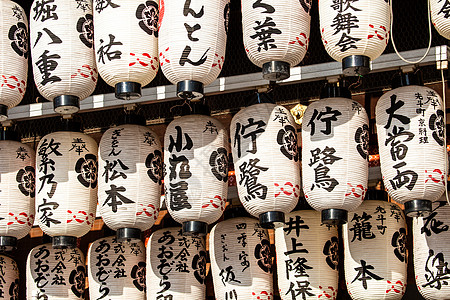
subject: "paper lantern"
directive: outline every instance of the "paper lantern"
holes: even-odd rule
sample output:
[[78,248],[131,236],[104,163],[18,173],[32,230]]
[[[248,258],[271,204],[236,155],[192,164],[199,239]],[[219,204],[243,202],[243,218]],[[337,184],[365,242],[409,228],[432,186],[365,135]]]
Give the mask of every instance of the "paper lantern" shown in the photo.
[[272,103],[262,103],[252,105],[240,111],[233,117],[230,130],[232,137],[233,156],[239,197],[246,210],[252,215],[259,218],[261,225],[265,228],[270,228],[274,222],[284,222],[284,214],[289,212],[296,206],[300,192],[300,173],[299,156],[297,144],[297,126],[290,112],[285,108]]
[[0,293],[4,299],[8,299],[15,300],[19,299],[19,272],[17,264],[13,259],[9,257],[4,255],[0,255]]
[[164,153],[165,175],[164,184],[167,209],[174,220],[183,224],[183,234],[190,234],[196,233],[206,235],[207,231],[207,225],[217,221],[223,213],[227,196],[228,164],[228,158],[229,148],[227,131],[219,121],[207,115],[194,114],[183,116],[171,122],[166,129],[164,141]]
[[69,300],[84,299],[86,277],[84,256],[80,249],[76,248],[70,249],[53,249],[51,244],[44,244],[35,247],[30,252],[28,256],[26,270],[27,299],[39,299],[58,300],[65,299]]
[[60,131],[43,136],[37,147],[36,176],[37,180],[36,212],[40,228],[47,234],[53,237],[53,247],[74,247],[76,243],[76,238],[84,235],[91,229],[95,217],[97,201],[97,158],[98,148],[96,142],[90,137],[80,132]]
[[370,61],[375,59],[381,55],[388,43],[390,30],[390,13],[389,2],[385,0],[362,0],[349,2],[345,1],[322,0],[317,2],[319,3],[319,16],[322,42],[327,52],[333,59],[342,63],[343,74],[349,76],[364,75],[370,72]]
[[0,228],[0,248],[9,251],[15,247],[18,239],[25,237],[29,232],[34,222],[35,210],[34,204],[35,188],[35,151],[29,146],[13,140],[0,140],[0,192]]
[[322,222],[329,224],[345,223],[347,219],[347,212],[356,209],[361,203],[367,190],[368,174],[368,139],[369,135],[368,118],[364,109],[358,102],[345,98],[336,97],[322,99],[312,103],[308,107],[303,117],[302,134],[302,158],[303,190],[308,202],[315,210],[322,211]]
[[165,0],[160,2],[159,37],[159,58],[162,70],[166,78],[171,82],[177,85],[177,95],[182,98],[196,100],[203,97],[203,87],[213,82],[218,76],[224,64],[228,26],[229,0],[204,1],[200,0],[179,1],[175,0]]
[[206,257],[205,242],[203,237],[195,236],[182,236],[182,227],[172,227],[158,230],[153,233],[148,241],[147,250],[147,264],[148,264],[146,276],[147,290],[147,299],[206,299],[206,294],[205,278],[207,273],[206,264]]
[[88,254],[88,267],[89,293],[90,299],[103,299],[117,300],[128,299],[145,300],[145,276],[146,272],[145,253],[145,248],[142,241],[130,241],[119,242],[116,237],[106,237],[98,240],[91,244]]
[[267,0],[263,1],[245,0],[242,3],[242,22],[244,46],[248,57],[254,64],[263,69],[263,77],[268,80],[282,80],[290,77],[290,68],[295,66],[301,62],[305,55],[309,45],[311,1],[283,0]]
[[156,75],[159,67],[157,42],[158,36],[158,30],[157,26],[159,13],[158,6],[158,1],[150,0],[109,0],[107,1],[96,1],[94,10],[96,59],[100,74],[107,84],[114,87],[116,98],[127,100],[140,98],[142,96],[141,87],[150,83]]
[[2,17],[0,21],[0,31],[1,35],[0,42],[0,47],[2,50],[0,57],[0,121],[5,121],[7,118],[7,109],[17,106],[22,99],[25,93],[27,84],[28,64],[28,22],[27,17],[23,9],[19,5],[12,1],[5,0],[0,2],[0,13]]
[[337,228],[334,226],[329,226],[322,225],[320,213],[313,210],[299,210],[286,215],[286,225],[275,228],[275,247],[276,249],[278,285],[280,289],[280,296],[282,300],[301,299],[336,299],[338,288],[338,249],[339,245]]
[[79,110],[79,102],[85,99],[94,91],[98,77],[94,54],[93,41],[93,31],[92,0],[80,1],[73,1],[57,0],[47,1],[35,0],[32,5],[30,13],[30,40],[34,79],[37,88],[40,94],[48,100],[53,101],[55,112],[62,114],[73,114]]
[[435,28],[439,34],[443,36],[447,39],[450,39],[450,19],[449,21],[450,13],[450,4],[448,1],[436,0],[430,0],[429,2],[430,6],[431,20]]
[[262,228],[257,219],[245,217],[235,217],[219,223],[212,228],[209,238],[210,254],[215,296],[216,300],[241,299],[262,299],[261,297],[273,298],[273,291],[272,264],[271,260],[269,236],[267,230]]
[[[405,205],[405,212],[407,216],[416,216],[431,211],[431,202],[438,200],[445,190],[447,174],[446,166],[447,158],[445,143],[445,109],[441,98],[435,91],[427,87],[415,85],[405,85],[394,89],[384,94],[378,101],[376,108],[376,119],[381,168],[384,184],[393,200]],[[398,86],[396,82],[394,86]]]
[[[355,210],[350,213],[350,219],[348,223],[343,225],[344,252],[344,265],[347,290],[353,299],[389,299],[393,300],[402,298],[406,290],[407,279],[406,220],[401,208],[396,204],[382,201],[384,197],[381,191],[372,196],[373,191],[369,191],[365,201]],[[366,200],[371,198],[374,200]]]

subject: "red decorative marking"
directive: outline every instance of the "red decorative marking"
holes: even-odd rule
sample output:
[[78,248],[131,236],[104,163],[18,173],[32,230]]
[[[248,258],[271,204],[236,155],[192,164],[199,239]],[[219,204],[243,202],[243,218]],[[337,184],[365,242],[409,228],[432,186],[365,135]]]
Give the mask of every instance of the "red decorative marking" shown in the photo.
[[161,66],[163,66],[164,63],[170,63],[170,60],[167,59],[164,54],[166,52],[168,51],[170,47],[167,47],[164,52],[164,53],[162,52],[159,53],[160,61]]
[[213,61],[212,67],[214,67],[218,66],[220,70],[221,68],[222,70],[222,66],[224,63],[224,56],[219,56],[216,52],[214,59],[214,63]]
[[19,213],[16,217],[12,212],[8,213],[10,216],[14,217],[14,221],[10,221],[6,224],[9,226],[9,225],[13,225],[16,222],[22,225],[27,224],[28,226],[32,226],[34,219],[34,215],[30,214],[28,217],[28,214],[24,212]]
[[164,0],[160,0],[159,3],[159,8],[158,25],[158,30],[159,30],[164,16],[165,10],[165,5]]
[[403,283],[399,280],[394,283],[390,282],[392,281],[387,280],[387,283],[392,286],[386,290],[386,293],[388,293],[392,291],[396,293],[402,293],[402,296],[404,293],[404,289],[405,287]]
[[252,292],[253,297],[254,296],[257,296],[256,299],[261,300],[269,300],[273,299],[273,294],[271,291],[270,293],[266,291],[262,291],[258,294],[254,292]]
[[318,295],[318,298],[321,298],[323,296],[329,299],[336,299],[336,290],[331,286],[327,287],[329,288],[324,288],[321,286],[319,286],[319,289],[322,290],[321,294]]
[[386,40],[386,45],[388,42],[389,31],[388,31],[385,26],[378,26],[378,28],[374,28],[376,27],[372,24],[369,24],[369,26],[372,30],[373,28],[373,33],[368,35],[368,39],[374,38],[375,37],[379,39],[380,40]]
[[72,212],[71,210],[67,210],[67,213],[72,214],[73,214],[71,219],[69,219],[65,222],[70,223],[75,220],[78,223],[82,223],[86,222],[87,225],[89,225],[93,224],[94,217],[93,213],[88,213],[84,211],[78,211],[78,213]]
[[321,33],[321,38],[324,44],[328,44],[328,42],[326,40],[325,41],[323,37],[324,33],[324,28],[322,28]]
[[83,65],[81,68],[77,69],[76,73],[72,74],[70,78],[74,78],[78,76],[79,75],[85,78],[91,78],[93,82],[96,82],[97,80],[97,76],[98,72],[97,69],[92,67],[88,65]]
[[353,187],[353,185],[349,183],[346,184],[351,188],[351,191],[345,194],[345,196],[348,196],[352,194],[356,197],[359,198],[361,197],[364,198],[365,192],[368,190],[361,185],[357,185],[356,187]]
[[202,208],[206,208],[210,206],[210,205],[214,208],[220,208],[222,212],[223,210],[224,212],[226,199],[222,199],[222,197],[217,195],[214,198],[209,200],[208,203],[202,205]]
[[305,33],[300,33],[300,34],[295,40],[288,43],[289,44],[294,44],[298,43],[298,44],[303,47],[304,45],[307,51],[308,48],[309,42],[309,39]]
[[426,176],[425,183],[426,183],[431,180],[432,182],[437,183],[442,183],[445,187],[445,181],[444,179],[445,177],[443,173],[440,169],[434,169],[433,171],[429,171],[425,170]]
[[24,80],[20,80],[15,76],[9,76],[1,75],[1,78],[0,87],[4,87],[5,86],[11,89],[17,89],[20,94],[24,94],[26,89],[26,84]]
[[158,61],[158,57],[154,57],[152,58],[150,54],[146,53],[143,53],[136,57],[135,53],[130,53],[131,57],[132,56],[137,58],[135,62],[130,62],[129,65],[130,66],[136,65],[138,62],[141,66],[146,67],[150,65],[153,70],[156,70],[157,68]]
[[292,195],[293,193],[296,198],[299,197],[300,188],[299,185],[295,185],[295,186],[290,182],[286,182],[283,186],[279,186],[281,185],[277,183],[274,183],[274,185],[276,189],[275,194],[275,198],[281,195],[281,193],[283,193],[288,196]]
[[159,212],[159,208],[155,208],[155,206],[151,204],[149,204],[146,206],[142,205],[144,204],[139,204],[139,207],[140,211],[136,212],[136,216],[140,216],[140,215],[144,214],[149,217],[153,217],[155,221],[157,219]]

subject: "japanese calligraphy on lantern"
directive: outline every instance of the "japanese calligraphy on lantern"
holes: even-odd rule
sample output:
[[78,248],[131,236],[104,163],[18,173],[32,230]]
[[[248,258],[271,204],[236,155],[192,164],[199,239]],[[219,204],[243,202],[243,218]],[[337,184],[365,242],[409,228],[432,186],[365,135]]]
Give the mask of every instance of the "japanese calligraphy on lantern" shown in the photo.
[[19,299],[19,272],[17,264],[13,259],[8,256],[0,255],[0,298],[9,299]]
[[434,26],[438,33],[448,39],[450,38],[450,29],[448,21],[450,16],[450,0],[431,0],[430,5],[431,19]]

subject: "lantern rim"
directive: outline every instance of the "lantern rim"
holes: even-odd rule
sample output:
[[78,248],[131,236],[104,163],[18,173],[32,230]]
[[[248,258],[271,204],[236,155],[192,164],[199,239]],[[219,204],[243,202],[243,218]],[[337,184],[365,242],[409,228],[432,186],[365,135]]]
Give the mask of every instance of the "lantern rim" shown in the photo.
[[263,78],[267,80],[273,81],[277,81],[284,80],[290,77],[290,67],[291,67],[289,63],[282,61],[271,61],[263,64],[262,69]]
[[62,96],[55,97],[53,101],[54,107],[54,111],[57,113],[64,115],[70,115],[78,112],[80,108],[80,98],[76,96],[70,95],[60,95]]
[[116,236],[118,241],[121,242],[126,241],[130,242],[132,241],[141,240],[141,230],[136,228],[119,228],[116,232]]
[[203,83],[198,81],[192,80],[185,80],[177,83],[177,95],[178,97],[186,100],[197,101],[204,97],[204,87]]
[[127,81],[125,82],[120,82],[115,85],[115,97],[122,100],[134,100],[138,99],[142,97],[142,86],[140,83]]
[[261,227],[267,229],[271,229],[276,228],[278,224],[276,223],[284,224],[285,220],[285,215],[283,212],[275,211],[268,211],[270,212],[266,212],[259,215],[259,220]]
[[5,104],[0,104],[0,121],[6,121],[8,118],[8,106],[4,105]]
[[414,200],[408,201],[404,203],[404,207],[405,213],[408,217],[427,217],[432,211],[432,202],[429,200],[420,199],[416,199]]
[[204,222],[198,221],[187,221],[182,223],[182,234],[185,236],[205,236],[208,232],[208,224]]
[[77,237],[71,236],[53,236],[52,239],[52,247],[55,249],[64,249],[68,248],[71,249],[76,248],[77,242]]
[[342,225],[347,223],[348,219],[348,210],[330,208],[332,209],[326,209],[321,211],[322,222],[323,224],[332,225]]
[[15,250],[17,247],[17,238],[12,236],[0,236],[0,247],[1,251],[7,252]]
[[370,59],[368,56],[362,55],[352,55],[345,57],[342,61],[342,71],[345,76],[362,76],[367,75],[370,71]]

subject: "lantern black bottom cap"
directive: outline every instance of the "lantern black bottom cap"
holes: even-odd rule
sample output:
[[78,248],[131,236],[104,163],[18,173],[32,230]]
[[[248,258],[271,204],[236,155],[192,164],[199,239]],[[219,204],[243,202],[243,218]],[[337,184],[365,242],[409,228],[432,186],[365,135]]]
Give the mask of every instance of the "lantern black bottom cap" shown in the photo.
[[126,100],[133,100],[141,98],[142,95],[141,84],[136,82],[120,82],[115,85],[115,97],[119,99]]
[[16,237],[8,236],[0,236],[0,251],[12,251],[16,249],[17,245],[17,239]]
[[204,86],[202,82],[191,80],[185,80],[177,83],[177,96],[182,99],[194,101],[199,100],[204,97]]
[[432,209],[432,202],[428,200],[414,200],[406,202],[405,202],[404,206],[405,214],[409,217],[426,217],[431,213]]
[[321,214],[322,218],[322,222],[323,224],[332,225],[341,225],[347,223],[348,219],[348,213],[346,210],[340,209],[325,209],[327,210],[322,210]]
[[205,236],[208,232],[208,224],[204,222],[198,221],[188,221],[182,223],[182,234],[185,235],[189,236],[194,235]]
[[8,117],[7,110],[8,112],[8,106],[1,104],[0,105],[0,121],[5,121]]
[[140,229],[132,228],[121,228],[117,230],[116,234],[118,241],[123,241],[140,240],[141,238],[141,231]]
[[367,75],[370,71],[370,58],[366,56],[360,55],[354,55],[346,57],[342,60],[342,66],[343,74],[346,76],[350,76]]
[[280,61],[273,61],[265,63],[264,63],[262,67],[263,78],[267,80],[273,81],[277,81],[286,79],[290,77],[290,64],[286,62]]
[[282,212],[275,211],[271,211],[259,215],[259,220],[261,227],[267,229],[271,229],[275,228],[274,222],[275,223],[280,223],[284,224],[285,220],[285,214]]
[[54,111],[60,114],[67,115],[73,114],[78,112],[80,108],[80,102],[79,97],[70,95],[60,95],[62,96],[55,97],[53,101],[54,107]]
[[52,247],[56,249],[63,249],[68,248],[73,249],[71,248],[76,248],[77,241],[77,237],[71,236],[56,236],[52,237]]

